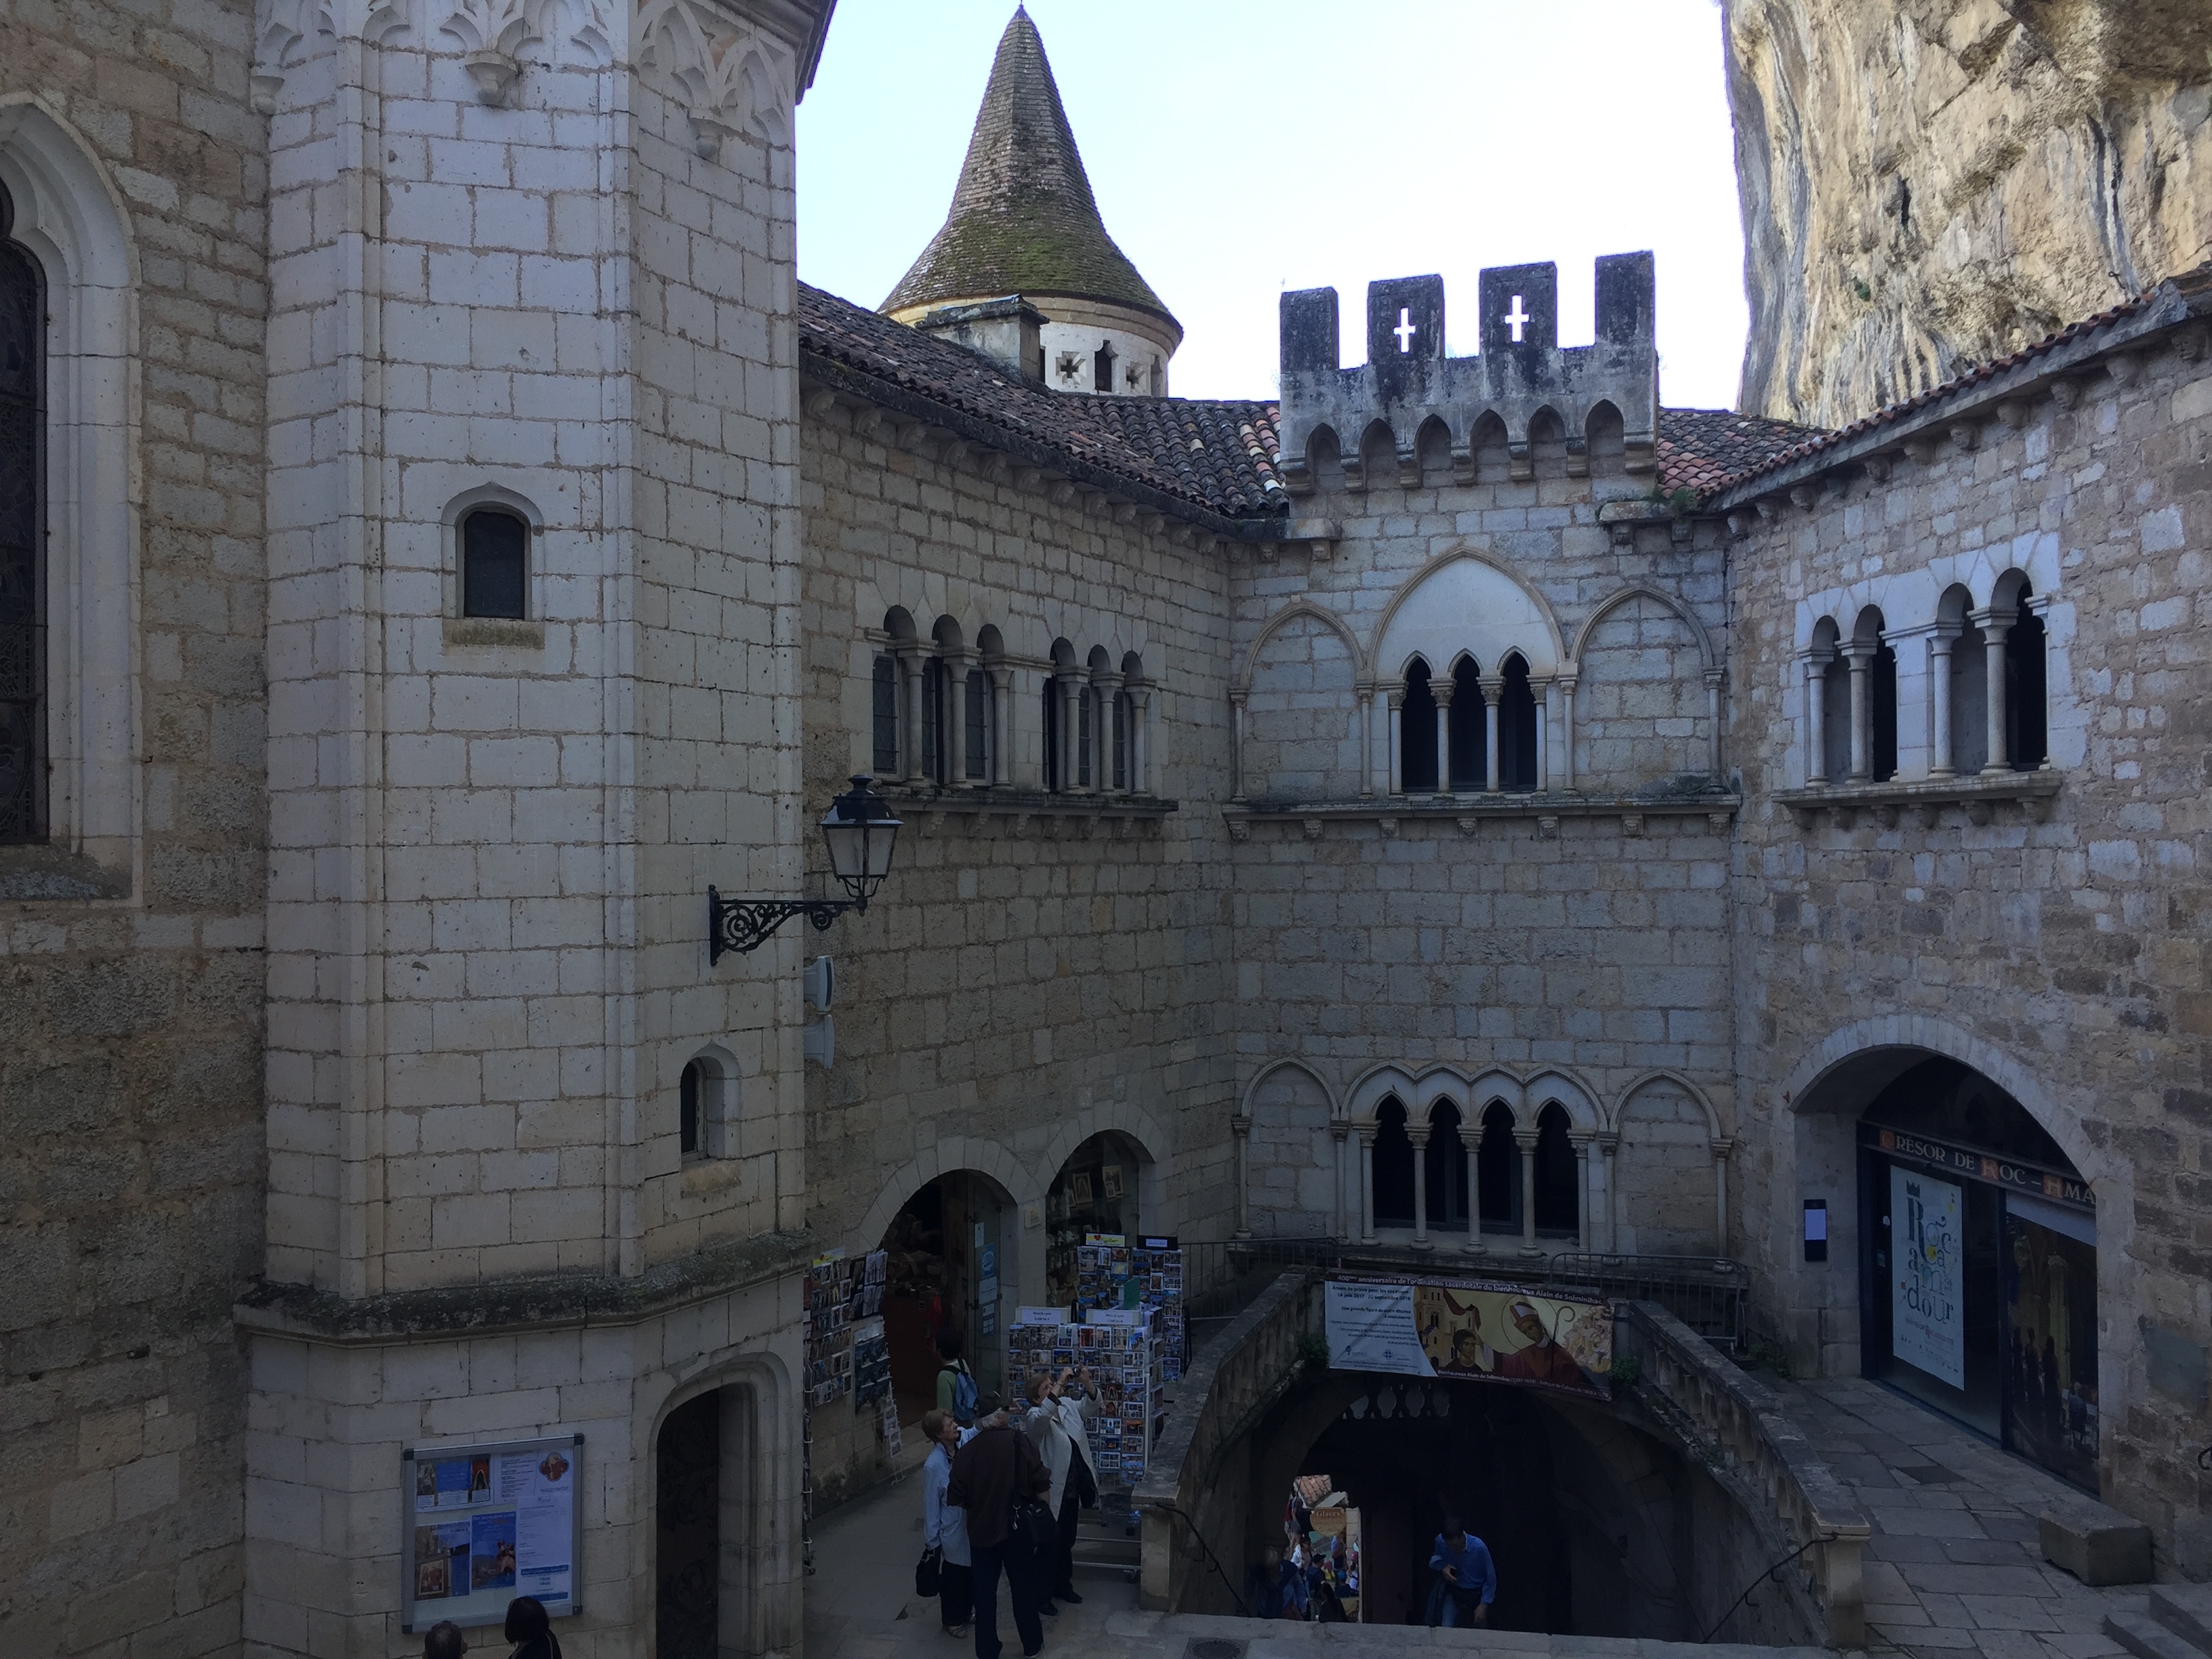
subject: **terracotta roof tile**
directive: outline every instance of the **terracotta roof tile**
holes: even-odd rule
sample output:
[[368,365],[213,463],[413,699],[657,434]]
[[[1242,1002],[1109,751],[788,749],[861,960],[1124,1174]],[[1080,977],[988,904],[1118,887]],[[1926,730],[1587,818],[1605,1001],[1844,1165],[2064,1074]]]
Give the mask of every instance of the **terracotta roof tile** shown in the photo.
[[799,307],[800,359],[835,364],[921,401],[1165,497],[1166,501],[1220,518],[1250,520],[1280,516],[1288,504],[1275,464],[1277,407],[1273,402],[1204,400],[1062,393],[1036,386],[964,347],[933,337],[802,283]]
[[1661,409],[1656,450],[1661,490],[1669,495],[1686,487],[1702,496],[1719,489],[1732,478],[1764,464],[1770,458],[1820,437],[1822,429],[1764,417],[1740,415],[1729,410]]

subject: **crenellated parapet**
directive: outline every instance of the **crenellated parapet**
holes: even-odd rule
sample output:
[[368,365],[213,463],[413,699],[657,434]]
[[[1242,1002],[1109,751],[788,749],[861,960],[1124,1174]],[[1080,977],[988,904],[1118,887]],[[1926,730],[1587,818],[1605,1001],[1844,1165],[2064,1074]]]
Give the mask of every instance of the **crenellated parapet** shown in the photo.
[[1556,270],[1551,263],[1486,269],[1480,274],[1479,355],[1446,356],[1443,280],[1433,275],[1377,281],[1368,285],[1368,362],[1350,370],[1339,366],[1338,292],[1333,288],[1285,293],[1280,307],[1280,469],[1293,494],[1392,484],[1530,478],[1554,446],[1569,477],[1587,475],[1594,456],[1632,474],[1652,470],[1658,413],[1655,264],[1649,252],[1602,257],[1596,261],[1595,339],[1589,347],[1559,347]]

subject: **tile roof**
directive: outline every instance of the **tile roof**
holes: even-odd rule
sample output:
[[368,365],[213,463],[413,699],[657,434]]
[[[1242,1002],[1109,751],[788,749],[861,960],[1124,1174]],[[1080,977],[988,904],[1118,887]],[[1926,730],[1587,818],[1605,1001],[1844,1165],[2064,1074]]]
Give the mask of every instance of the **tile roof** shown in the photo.
[[1030,297],[1070,296],[1119,303],[1153,313],[1180,331],[1180,325],[1105,229],[1037,31],[1024,10],[1018,9],[1002,35],[947,220],[880,307],[885,311],[1019,293]]
[[1731,489],[1762,475],[1814,456],[1887,426],[1898,424],[1960,393],[2054,353],[2114,324],[2154,309],[2164,301],[2199,314],[2212,307],[2212,261],[2208,261],[2112,307],[2081,319],[2015,352],[1965,368],[1952,378],[1915,396],[1890,404],[1856,422],[1832,431],[1807,428],[1804,440],[1762,458],[1722,481]]
[[798,298],[801,368],[833,385],[844,380],[857,391],[997,447],[1123,488],[1131,496],[1232,533],[1267,537],[1288,504],[1273,459],[1278,446],[1274,403],[1066,394],[1036,386],[965,347],[941,340],[802,283]]
[[1825,435],[1820,428],[1722,410],[1662,408],[1656,448],[1661,491],[1669,496],[1685,487],[1704,496],[1781,454],[1802,447]]

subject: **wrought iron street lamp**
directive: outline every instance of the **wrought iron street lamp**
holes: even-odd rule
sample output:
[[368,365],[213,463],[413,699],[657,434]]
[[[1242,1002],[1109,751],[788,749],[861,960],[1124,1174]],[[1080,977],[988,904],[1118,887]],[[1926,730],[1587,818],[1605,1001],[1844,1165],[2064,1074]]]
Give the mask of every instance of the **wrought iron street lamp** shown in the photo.
[[821,823],[831,871],[850,896],[845,899],[726,899],[709,886],[710,963],[726,951],[750,952],[769,939],[787,920],[804,915],[817,930],[824,930],[844,911],[863,912],[889,872],[901,820],[892,815],[888,804],[872,789],[869,775],[851,777],[852,788],[835,799]]

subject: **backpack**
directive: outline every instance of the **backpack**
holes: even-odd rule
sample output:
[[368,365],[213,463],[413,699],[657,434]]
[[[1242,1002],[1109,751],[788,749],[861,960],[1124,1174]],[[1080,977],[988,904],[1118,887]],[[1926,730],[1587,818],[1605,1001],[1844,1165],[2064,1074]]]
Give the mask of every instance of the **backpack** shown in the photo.
[[962,1363],[957,1366],[945,1366],[943,1370],[952,1373],[951,1410],[956,1422],[963,1427],[973,1426],[979,1397],[978,1386],[973,1376]]

